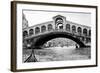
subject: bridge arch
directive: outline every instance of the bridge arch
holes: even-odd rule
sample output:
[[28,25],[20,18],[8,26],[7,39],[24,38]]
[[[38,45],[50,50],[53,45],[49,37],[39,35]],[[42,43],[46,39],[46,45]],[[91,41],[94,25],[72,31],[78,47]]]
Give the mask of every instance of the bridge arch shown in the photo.
[[41,32],[45,32],[46,30],[46,26],[44,25],[42,26],[41,27]]
[[62,29],[63,29],[63,18],[59,17],[58,18],[57,17],[55,21],[56,27],[57,30]]
[[36,34],[40,33],[40,29],[41,28],[37,27],[35,29],[35,34]]
[[42,35],[34,42],[34,46],[37,48],[39,48],[45,44],[43,43],[45,43],[50,40],[56,38],[63,37],[64,38],[68,38],[74,41],[78,44],[79,44],[80,47],[85,47],[85,45],[81,40],[76,37],[74,37],[71,35],[66,34],[66,32],[53,32],[48,34]]
[[58,18],[57,17],[55,21],[57,25],[58,22],[59,23],[63,23],[63,18],[59,17]]
[[31,30],[30,28],[29,33],[30,36],[34,34],[33,32],[34,32],[32,28]]
[[82,33],[82,29],[83,28],[79,27],[77,29],[78,34],[81,35]]
[[83,30],[83,35],[87,36],[87,29],[85,27]]
[[69,31],[70,31],[70,24],[66,24],[66,30]]
[[48,24],[48,31],[51,31],[53,28],[52,24]]
[[72,27],[72,33],[75,33],[76,31],[76,26],[74,24]]
[[23,31],[23,37],[28,37],[28,31],[24,30],[26,31]]

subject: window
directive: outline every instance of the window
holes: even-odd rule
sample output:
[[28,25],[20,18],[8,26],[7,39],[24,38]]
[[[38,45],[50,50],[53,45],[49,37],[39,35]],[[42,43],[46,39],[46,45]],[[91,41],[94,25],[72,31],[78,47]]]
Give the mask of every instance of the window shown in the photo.
[[57,18],[56,21],[56,23],[63,23],[63,19],[61,18]]
[[29,35],[33,35],[33,29],[30,29],[29,31]]
[[38,34],[40,32],[40,28],[38,27],[36,27],[35,30],[35,34]]
[[60,18],[56,18],[55,23],[56,21],[56,28],[59,29],[63,29],[63,19],[59,17]]
[[46,30],[46,26],[43,25],[41,28],[41,32],[45,32]]
[[28,32],[26,31],[23,32],[23,37],[27,37],[28,36]]
[[66,30],[69,31],[70,31],[70,24],[66,24]]
[[48,24],[48,31],[51,31],[52,29],[52,24]]
[[87,36],[87,29],[85,27],[83,30],[83,35]]
[[74,24],[72,27],[72,32],[75,33],[76,31],[76,26]]
[[82,29],[83,28],[79,27],[77,29],[78,34],[81,35],[82,33]]

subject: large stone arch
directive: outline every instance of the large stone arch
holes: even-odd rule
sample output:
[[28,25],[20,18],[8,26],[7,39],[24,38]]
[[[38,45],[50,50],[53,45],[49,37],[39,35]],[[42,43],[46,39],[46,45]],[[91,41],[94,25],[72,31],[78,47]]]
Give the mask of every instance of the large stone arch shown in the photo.
[[67,32],[54,32],[50,33],[47,34],[43,35],[42,35],[36,38],[38,38],[34,43],[33,41],[34,45],[33,46],[38,49],[39,47],[40,49],[42,45],[48,41],[54,38],[61,37],[68,38],[74,41],[78,44],[79,44],[80,47],[85,47],[85,45],[81,40],[76,37],[71,36],[73,35],[67,34],[65,33]]

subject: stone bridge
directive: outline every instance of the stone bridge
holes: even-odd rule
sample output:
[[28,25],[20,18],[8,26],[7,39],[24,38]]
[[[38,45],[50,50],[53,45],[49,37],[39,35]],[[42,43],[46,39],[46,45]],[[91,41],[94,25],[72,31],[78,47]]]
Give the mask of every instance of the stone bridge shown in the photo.
[[39,24],[29,27],[23,29],[23,45],[27,47],[34,48],[41,48],[42,45],[48,41],[54,38],[61,37],[68,38],[76,42],[80,47],[85,47],[90,45],[86,45],[90,43],[91,43],[91,27],[76,23],[66,20],[66,17],[65,17],[61,15],[58,15],[53,17],[53,21],[50,21]]

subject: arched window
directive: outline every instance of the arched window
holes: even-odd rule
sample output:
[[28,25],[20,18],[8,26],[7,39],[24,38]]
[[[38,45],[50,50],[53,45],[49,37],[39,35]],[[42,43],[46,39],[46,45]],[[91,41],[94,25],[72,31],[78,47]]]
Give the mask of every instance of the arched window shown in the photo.
[[48,31],[51,31],[52,29],[52,24],[48,24]]
[[33,29],[30,29],[29,31],[29,35],[33,35]]
[[55,22],[58,23],[63,23],[63,19],[61,18],[57,18]]
[[40,28],[38,27],[36,27],[35,30],[35,34],[38,34],[40,32]]
[[26,31],[23,32],[23,37],[27,37],[28,36],[28,32]]
[[78,34],[81,35],[82,33],[82,29],[83,28],[79,27],[77,29]]
[[70,24],[66,24],[66,30],[69,31],[70,31]]
[[91,36],[91,30],[89,30],[89,36]]
[[83,30],[83,35],[87,36],[87,29],[85,27]]
[[55,20],[56,24],[56,28],[59,29],[63,29],[63,19],[61,18],[56,18],[56,22]]
[[46,30],[46,26],[43,25],[41,28],[41,32],[45,32]]
[[72,32],[75,33],[76,31],[76,26],[74,24],[72,27]]

